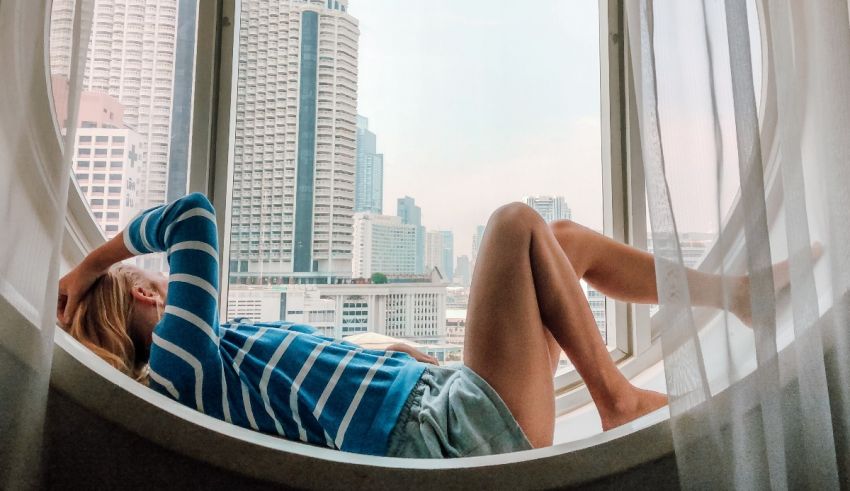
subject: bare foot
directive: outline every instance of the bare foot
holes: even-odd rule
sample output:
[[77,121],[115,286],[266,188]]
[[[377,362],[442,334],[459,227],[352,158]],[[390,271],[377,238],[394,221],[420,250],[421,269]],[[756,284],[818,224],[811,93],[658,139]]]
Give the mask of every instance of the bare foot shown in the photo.
[[[743,276],[735,279],[731,288],[730,311],[735,315],[748,327],[752,327],[752,319],[750,295],[750,281],[748,276]],[[774,264],[773,269],[774,291],[779,292],[786,288],[790,283],[790,264],[788,259]],[[812,244],[811,250],[812,252],[812,261],[816,263],[823,253],[823,248],[821,243],[817,241]]]
[[614,408],[607,410],[599,409],[601,419],[603,431],[607,431],[632,421],[655,410],[667,405],[668,399],[666,395],[653,391],[632,387],[630,393],[620,397],[616,403]]

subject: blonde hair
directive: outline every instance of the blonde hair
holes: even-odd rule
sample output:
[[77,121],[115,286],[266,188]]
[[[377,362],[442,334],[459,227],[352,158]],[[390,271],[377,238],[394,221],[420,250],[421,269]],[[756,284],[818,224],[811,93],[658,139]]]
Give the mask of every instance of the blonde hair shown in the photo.
[[106,274],[99,278],[80,300],[69,324],[64,328],[69,334],[112,366],[143,384],[148,384],[148,349],[141,340],[134,340],[131,335],[131,328],[134,312],[134,301],[131,291],[136,286],[150,286],[148,281],[131,268],[119,263],[111,267]]

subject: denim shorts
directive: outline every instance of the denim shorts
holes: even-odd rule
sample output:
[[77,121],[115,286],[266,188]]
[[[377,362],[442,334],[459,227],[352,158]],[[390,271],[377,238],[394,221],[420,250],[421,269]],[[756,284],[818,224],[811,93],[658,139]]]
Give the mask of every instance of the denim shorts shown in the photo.
[[531,444],[503,401],[493,388],[482,378],[467,366],[447,367],[428,365],[407,400],[389,437],[387,457],[438,458],[487,455],[531,449]]

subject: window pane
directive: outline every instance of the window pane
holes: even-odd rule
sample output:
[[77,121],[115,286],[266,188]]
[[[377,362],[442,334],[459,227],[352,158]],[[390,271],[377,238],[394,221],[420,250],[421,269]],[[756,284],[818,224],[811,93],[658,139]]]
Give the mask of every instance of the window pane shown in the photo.
[[[230,245],[227,317],[276,318],[309,323],[334,337],[372,333],[408,340],[445,361],[460,361],[471,276],[484,223],[498,206],[513,201],[526,201],[550,221],[570,217],[600,231],[603,222],[600,128],[598,2],[542,1],[529,10],[491,2],[435,0],[426,4],[365,0],[320,3],[242,0],[238,46],[238,77],[234,111]],[[589,291],[604,336],[604,298]],[[351,340],[369,345],[369,337]]]
[[[115,235],[139,210],[166,202],[166,188],[178,197],[186,193],[186,173],[189,132],[189,109],[191,105],[194,70],[195,21],[198,0],[97,0],[95,7],[78,120],[78,142],[73,165],[78,179],[89,175],[88,161],[79,160],[80,156],[94,155],[110,159],[110,168],[109,187],[95,186],[91,190],[81,189],[88,200],[96,194],[120,205],[117,224],[106,227],[106,217],[97,220],[108,238]],[[59,121],[66,121],[68,82],[70,59],[70,33],[74,10],[74,0],[54,0],[52,4],[50,50],[53,92]],[[107,166],[106,160],[97,160],[93,167],[102,169]],[[157,260],[147,265],[157,267]]]

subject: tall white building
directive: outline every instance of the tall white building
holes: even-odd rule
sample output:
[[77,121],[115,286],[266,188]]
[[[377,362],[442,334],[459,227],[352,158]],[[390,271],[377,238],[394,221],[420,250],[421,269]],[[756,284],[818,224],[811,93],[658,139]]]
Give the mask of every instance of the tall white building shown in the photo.
[[138,151],[142,146],[142,139],[136,132],[121,124],[122,108],[115,99],[105,94],[85,92],[81,94],[81,108],[80,117],[82,124],[76,133],[76,144],[72,167],[82,194],[86,197],[95,220],[109,239],[117,235],[141,208],[137,200],[140,166]]
[[381,215],[366,213],[355,213],[354,218],[354,232],[352,274],[352,278],[369,278],[372,274],[377,272],[389,275],[411,275],[416,273],[416,253],[417,237],[415,225],[403,223],[401,217]]
[[355,177],[358,29],[357,20],[347,13],[347,0],[250,0],[242,3],[241,14],[233,171],[232,221],[230,250],[231,284],[310,282],[320,283],[351,276]]
[[445,270],[443,266],[443,236],[440,231],[428,230],[426,232],[425,249],[425,270],[430,270],[436,267],[440,270],[441,274],[445,277]]
[[561,219],[571,219],[571,211],[566,202],[563,196],[557,196],[538,195],[534,196],[527,196],[523,197],[523,201],[529,206],[536,210],[544,219],[548,223]]
[[[169,159],[175,70],[176,32],[178,16],[177,0],[96,0],[91,35],[82,89],[86,91],[106,93],[117,99],[124,108],[124,123],[140,135],[138,154],[140,166],[138,193],[140,206],[144,208],[165,202]],[[67,33],[73,18],[73,0],[54,0],[52,9],[50,57],[52,74],[68,75],[70,63],[71,36]]]
[[[123,108],[116,99],[104,93],[84,91],[80,95],[80,109],[78,114],[75,146],[72,161],[72,168],[82,195],[86,198],[95,221],[108,238],[115,236],[133,218],[140,208],[137,197],[140,168],[138,151],[141,146],[141,137],[123,123]],[[51,82],[57,119],[62,122],[61,131],[65,132],[67,128],[67,109],[69,94],[68,79],[62,75],[52,75]]]
[[436,231],[426,231],[425,256],[425,265],[426,271],[437,267],[443,276],[447,281],[451,282],[454,268],[453,241],[453,233],[450,231],[436,230]]

